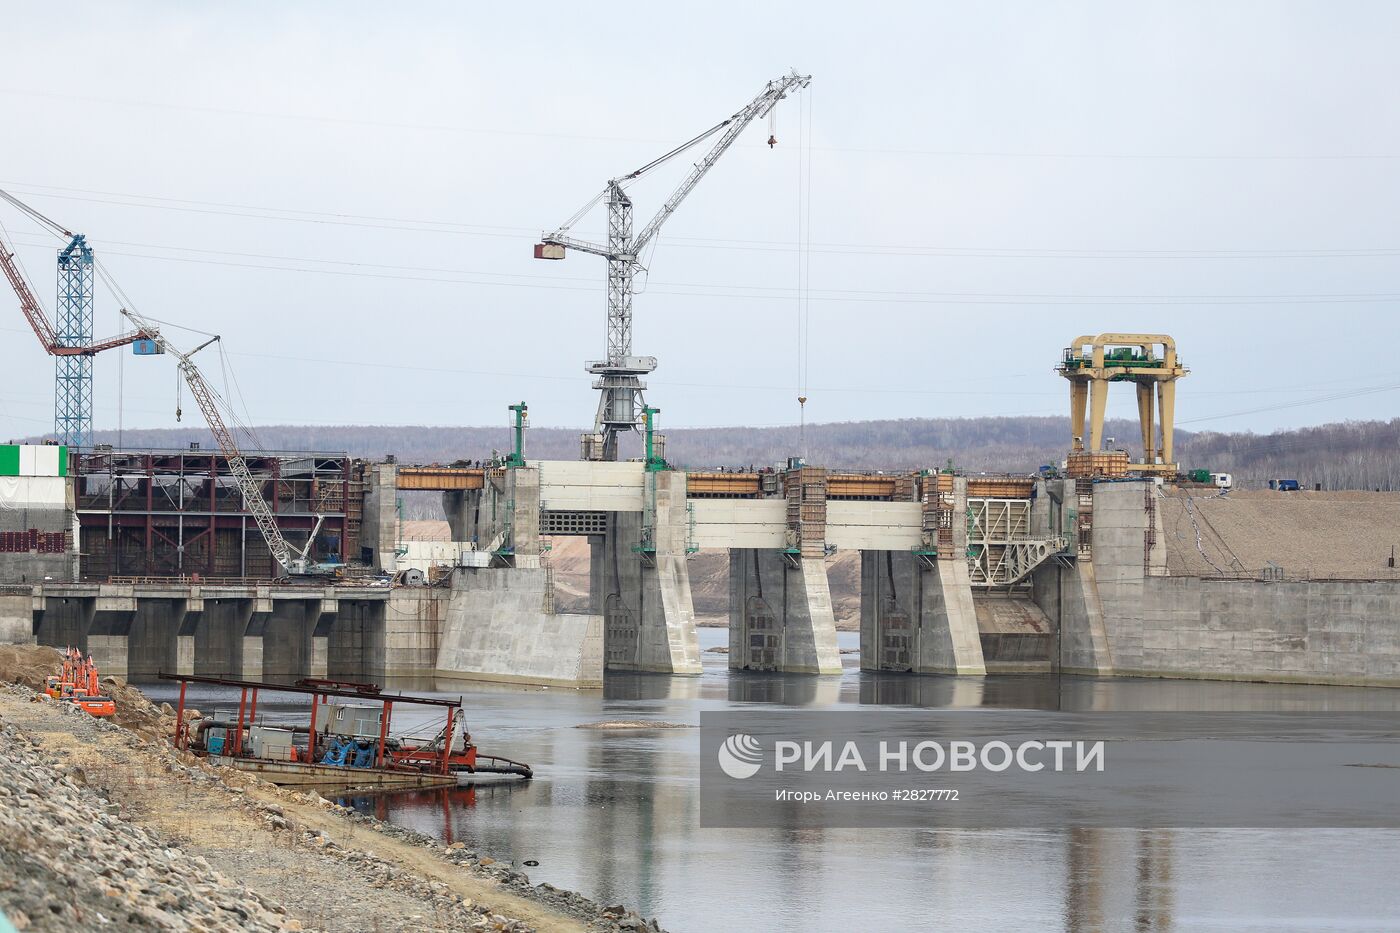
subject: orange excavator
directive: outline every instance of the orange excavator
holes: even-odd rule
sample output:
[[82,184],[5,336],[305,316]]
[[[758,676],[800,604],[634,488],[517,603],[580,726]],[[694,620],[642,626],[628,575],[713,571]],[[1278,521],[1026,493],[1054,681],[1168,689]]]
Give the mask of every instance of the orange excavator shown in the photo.
[[85,656],[82,651],[69,646],[63,654],[60,674],[48,677],[46,683],[46,693],[53,698],[69,702],[95,717],[109,717],[115,715],[115,704],[112,698],[102,695],[100,688],[100,678],[98,670],[90,655]]

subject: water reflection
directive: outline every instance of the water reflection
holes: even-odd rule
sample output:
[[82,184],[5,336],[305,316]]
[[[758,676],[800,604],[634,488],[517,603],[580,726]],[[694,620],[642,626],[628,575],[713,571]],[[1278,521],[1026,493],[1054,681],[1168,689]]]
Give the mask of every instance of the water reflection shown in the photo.
[[[1400,690],[1015,675],[980,678],[862,673],[850,665],[843,676],[824,678],[727,671],[724,656],[706,653],[704,676],[681,678],[636,674],[609,676],[603,691],[533,690],[463,683],[471,731],[484,749],[532,763],[539,777],[528,783],[503,781],[458,788],[356,796],[350,806],[517,866],[537,859],[528,875],[609,903],[624,902],[675,931],[732,930],[914,929],[936,924],[951,930],[1048,929],[1385,929],[1400,911],[1393,875],[1400,862],[1400,832],[1041,830],[1009,831],[701,830],[698,825],[697,730],[577,728],[619,718],[696,724],[701,712],[740,705],[1103,710],[1400,710]],[[205,708],[228,704],[210,690],[192,700]],[[701,631],[702,647],[722,643],[726,633]],[[265,702],[264,716],[282,716],[284,708]],[[304,716],[304,707],[288,704],[284,714]]]
[[842,678],[835,676],[816,676],[796,674],[779,674],[748,671],[730,671],[727,680],[727,699],[732,703],[760,703],[784,706],[834,706],[840,702],[842,693]]
[[602,693],[604,700],[635,701],[664,700],[693,700],[700,696],[702,684],[701,679],[693,677],[672,677],[626,672],[609,674],[605,679]]

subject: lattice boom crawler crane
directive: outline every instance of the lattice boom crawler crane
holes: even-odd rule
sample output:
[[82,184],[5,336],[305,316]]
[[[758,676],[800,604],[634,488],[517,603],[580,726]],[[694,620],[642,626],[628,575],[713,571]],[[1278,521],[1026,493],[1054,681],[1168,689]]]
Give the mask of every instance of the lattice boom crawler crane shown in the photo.
[[[806,87],[812,78],[793,72],[769,82],[760,94],[734,115],[634,171],[608,181],[607,187],[560,227],[544,235],[534,249],[535,259],[563,259],[568,248],[601,256],[608,261],[608,297],[607,360],[589,362],[585,369],[598,377],[593,387],[602,391],[593,434],[583,436],[582,453],[585,460],[617,460],[618,434],[637,429],[645,384],[638,378],[656,369],[656,357],[632,355],[632,300],[641,251],[653,240],[665,222],[739,136],[756,119],[766,116],[789,92]],[[633,204],[624,189],[625,185],[718,133],[719,137],[636,237],[632,236]],[[570,237],[571,228],[605,197],[608,205],[608,237],[606,246]],[[776,138],[770,134],[769,146],[776,145]]]
[[262,493],[260,481],[254,478],[229,429],[221,411],[222,400],[207,382],[192,359],[193,355],[219,339],[215,336],[187,353],[175,349],[155,326],[130,309],[122,309],[122,313],[136,324],[146,339],[155,343],[156,351],[176,357],[178,368],[232,472],[241,493],[275,561],[291,577],[320,576],[324,569],[311,560],[312,548],[324,516],[318,516],[304,548],[299,549],[289,543],[283,535]]

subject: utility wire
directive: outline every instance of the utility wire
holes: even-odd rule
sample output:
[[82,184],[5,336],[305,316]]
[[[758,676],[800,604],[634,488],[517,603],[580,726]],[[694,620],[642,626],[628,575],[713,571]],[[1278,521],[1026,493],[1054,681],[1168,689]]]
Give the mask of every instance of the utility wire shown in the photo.
[[[72,94],[16,88],[0,88],[0,93],[63,100],[73,100],[110,105],[184,111],[379,128],[441,131],[465,134],[536,138],[583,140],[613,143],[671,143],[662,139],[556,133],[475,126],[413,123],[216,107]],[[944,150],[890,147],[833,147],[822,147],[822,151],[867,154],[971,158],[996,157],[1001,158],[1063,160],[1221,161],[1228,162],[1279,161],[1380,161],[1400,160],[1400,154],[1384,153],[1160,153],[986,150]]]
[[[808,300],[826,303],[1038,306],[1079,304],[1097,306],[1137,305],[1174,306],[1335,304],[1383,303],[1400,301],[1400,292],[1285,294],[1258,295],[1246,294],[1194,294],[1160,295],[1040,293],[916,292],[842,289],[824,289],[808,296]],[[406,275],[236,262],[105,249],[104,253],[159,261],[189,263],[284,272],[487,287],[526,288],[596,292],[596,286],[551,285],[545,281],[535,282],[481,281],[425,275]],[[791,301],[792,288],[756,285],[729,286],[706,283],[657,283],[651,286],[655,293],[685,297]],[[337,262],[332,260],[287,258],[289,262]],[[450,275],[498,275],[464,270]],[[518,274],[515,278],[535,278]]]
[[[818,243],[812,244],[812,252],[847,255],[936,256],[983,258],[1101,260],[1251,260],[1316,258],[1386,258],[1400,255],[1400,247],[1292,248],[1266,249],[1083,249],[848,243]],[[6,182],[29,190],[26,195],[153,209],[163,209],[281,221],[341,225],[404,231],[491,237],[514,240],[537,234],[537,228],[464,224],[444,221],[318,211],[112,192],[98,190]],[[674,245],[694,248],[754,251],[797,251],[798,246],[783,241],[676,236],[669,237]],[[562,229],[567,229],[603,198],[607,192],[598,194]],[[118,201],[51,193],[61,191],[128,199]],[[165,202],[156,204],[129,203],[132,199]],[[204,205],[204,210],[189,205]]]

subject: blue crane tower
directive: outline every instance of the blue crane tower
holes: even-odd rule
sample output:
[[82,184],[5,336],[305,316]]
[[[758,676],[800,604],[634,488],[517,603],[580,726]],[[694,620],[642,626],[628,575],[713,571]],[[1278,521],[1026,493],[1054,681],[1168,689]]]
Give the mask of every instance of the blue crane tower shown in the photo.
[[[58,345],[64,347],[89,347],[93,344],[94,302],[94,267],[93,252],[82,234],[76,234],[59,254],[57,262],[57,301],[54,334]],[[93,384],[93,353],[55,356],[55,409],[54,430],[58,443],[73,448],[88,448],[92,438]]]
[[8,192],[0,189],[0,200],[12,205],[53,234],[69,241],[58,257],[57,328],[49,320],[17,262],[15,252],[0,230],[0,270],[18,298],[21,310],[45,352],[56,358],[55,401],[55,433],[59,443],[74,448],[88,447],[92,440],[93,382],[93,356],[105,350],[130,345],[138,355],[162,353],[164,348],[154,338],[157,334],[143,327],[99,341],[93,341],[94,256],[83,235],[75,234],[25,204]]

